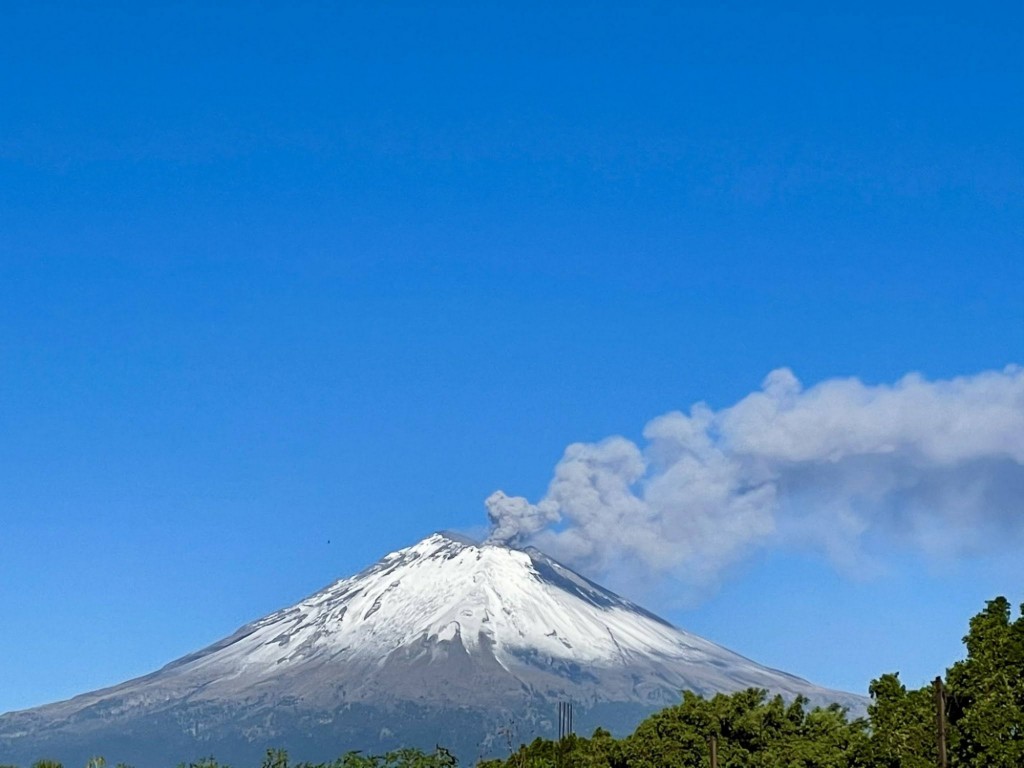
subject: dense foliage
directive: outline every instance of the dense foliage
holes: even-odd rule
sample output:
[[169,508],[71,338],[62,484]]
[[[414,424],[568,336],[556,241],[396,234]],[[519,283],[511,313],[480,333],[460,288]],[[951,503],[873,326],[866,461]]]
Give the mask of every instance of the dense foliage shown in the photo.
[[[686,691],[680,703],[648,717],[631,735],[619,740],[600,728],[588,739],[573,735],[557,741],[538,739],[502,759],[482,762],[480,768],[706,768],[713,743],[719,768],[931,768],[939,764],[938,701],[945,701],[949,768],[1021,768],[1024,764],[1024,613],[1012,622],[1009,601],[999,596],[971,621],[965,642],[967,657],[947,669],[943,700],[932,686],[909,691],[894,672],[870,682],[868,718],[850,719],[839,706],[808,709],[803,698],[789,703],[758,688],[706,699]],[[456,768],[456,758],[440,747],[432,753],[407,748],[377,756],[351,752],[329,763],[290,763],[286,752],[269,749],[261,768]],[[178,768],[224,768],[211,757]],[[59,763],[42,759],[31,768],[63,768]],[[105,768],[103,758],[93,758],[85,768]]]
[[1010,605],[1004,597],[987,602],[986,609],[971,619],[969,633],[964,639],[967,649],[967,657],[950,668],[947,675],[950,697],[949,717],[951,726],[952,748],[957,760],[955,765],[973,768],[1021,768],[1024,764],[1024,605],[1021,606],[1022,615],[1012,622]]
[[557,768],[564,766],[596,768],[657,768],[672,766],[700,768],[708,765],[711,738],[716,741],[719,766],[766,768],[778,766],[817,766],[835,768],[863,764],[850,759],[861,759],[868,751],[867,727],[863,720],[848,721],[842,709],[836,706],[808,711],[802,698],[787,705],[779,695],[769,699],[765,690],[750,689],[731,695],[717,695],[708,700],[686,691],[681,703],[657,713],[643,722],[634,733],[622,740],[614,740],[607,732],[598,730],[591,739],[572,737],[556,743],[538,739],[503,761],[491,761],[480,768]]

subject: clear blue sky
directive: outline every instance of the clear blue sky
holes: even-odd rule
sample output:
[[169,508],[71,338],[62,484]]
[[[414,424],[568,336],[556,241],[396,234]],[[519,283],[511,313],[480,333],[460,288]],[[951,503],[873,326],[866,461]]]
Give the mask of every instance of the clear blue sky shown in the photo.
[[[769,370],[787,365],[807,384],[845,375],[883,384],[914,370],[938,380],[1024,362],[1024,17],[1021,4],[861,3],[839,12],[808,4],[459,4],[176,4],[106,3],[98,7],[8,2],[0,13],[0,632],[0,711],[36,705],[143,674],[437,529],[485,530],[484,499],[495,489],[540,498],[566,445],[616,434],[635,440],[651,417],[703,400],[722,409],[756,389]],[[852,580],[815,552],[771,550],[743,562],[707,600],[687,610],[651,604],[677,623],[760,660],[832,686],[864,692],[871,676],[896,669],[919,685],[956,659],[967,618],[997,593],[1023,601],[1021,563],[1005,550],[940,562],[897,551],[883,576]]]

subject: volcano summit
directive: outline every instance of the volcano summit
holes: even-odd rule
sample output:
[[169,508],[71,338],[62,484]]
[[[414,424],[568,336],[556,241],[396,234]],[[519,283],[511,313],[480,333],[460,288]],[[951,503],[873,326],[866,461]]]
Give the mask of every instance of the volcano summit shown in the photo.
[[399,746],[448,746],[465,760],[506,750],[506,743],[553,735],[558,702],[573,701],[580,733],[599,725],[625,732],[647,714],[678,701],[683,688],[706,694],[759,687],[791,697],[802,694],[815,704],[837,703],[860,710],[862,698],[818,687],[794,676],[770,669],[674,626],[536,551],[476,543],[453,534],[437,533],[289,607],[245,626],[227,638],[144,677],[58,703],[0,716],[0,760],[27,764],[45,755],[75,765],[96,754],[144,768],[157,768],[209,753],[234,765],[256,764],[268,746],[286,748],[298,759],[328,759],[354,748],[376,752]]

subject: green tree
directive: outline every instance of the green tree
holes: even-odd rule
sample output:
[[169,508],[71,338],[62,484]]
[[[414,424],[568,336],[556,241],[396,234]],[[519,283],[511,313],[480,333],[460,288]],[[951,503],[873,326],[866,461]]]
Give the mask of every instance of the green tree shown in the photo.
[[707,741],[710,735],[720,731],[719,721],[710,702],[690,691],[685,691],[681,703],[657,713],[643,721],[631,735],[624,740],[623,753],[626,764],[634,768],[662,768],[667,765],[689,768],[701,766],[703,757],[707,751]]
[[626,764],[622,755],[621,743],[606,730],[598,728],[590,739],[572,734],[562,740],[536,739],[528,745],[524,744],[505,760],[490,760],[479,763],[478,768],[625,768]]
[[686,692],[681,704],[662,711],[645,720],[623,744],[624,765],[639,768],[661,768],[666,765],[697,768],[709,765],[709,739],[716,738],[719,765],[725,768],[847,768],[867,765],[867,723],[863,720],[848,721],[844,710],[837,705],[806,711],[806,699],[799,698],[787,705],[780,695],[769,699],[764,689],[750,689],[729,695],[719,694],[708,700]]
[[289,768],[289,763],[288,754],[285,750],[268,748],[266,754],[262,763],[261,768]]
[[[454,756],[445,748],[437,747],[434,751],[429,753],[413,748],[403,748],[380,755],[367,755],[357,751],[347,753],[335,760],[327,763],[296,763],[293,768],[456,768],[457,762]],[[288,754],[283,750],[268,749],[261,768],[289,768]]]
[[871,725],[870,750],[872,765],[878,768],[933,768],[937,763],[936,730],[936,715],[933,695],[931,687],[908,691],[896,673],[887,673],[871,682],[869,689],[872,702],[868,709]]
[[189,763],[180,763],[178,768],[230,768],[226,765],[220,765],[212,755],[208,757],[204,757]]
[[793,768],[849,768],[869,765],[868,735],[867,722],[862,719],[848,721],[844,710],[837,703],[825,708],[814,708],[799,721],[792,717],[788,719],[797,726],[795,732],[789,731],[786,737],[779,740],[763,765],[784,765]]
[[381,764],[382,768],[455,768],[457,762],[454,756],[446,749],[438,747],[431,754],[415,748],[404,748],[386,753]]
[[1019,768],[1024,765],[1024,605],[1020,617],[1011,622],[1011,607],[1005,597],[999,597],[988,602],[984,610],[971,619],[968,633],[964,638],[968,658],[954,664],[947,672],[951,747],[955,765],[973,768]]

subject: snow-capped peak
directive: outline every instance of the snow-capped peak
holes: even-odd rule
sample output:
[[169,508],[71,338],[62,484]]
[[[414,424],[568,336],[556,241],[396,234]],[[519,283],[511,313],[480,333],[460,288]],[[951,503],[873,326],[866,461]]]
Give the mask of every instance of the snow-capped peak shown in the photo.
[[[519,721],[527,733],[552,733],[552,703],[572,700],[587,727],[631,728],[644,714],[678,701],[682,689],[712,694],[759,686],[791,697],[801,693],[817,704],[837,701],[863,711],[862,698],[820,688],[793,676],[767,668],[673,626],[539,552],[475,541],[442,531],[388,555],[362,572],[334,583],[294,605],[245,626],[227,638],[145,677],[44,707],[0,717],[0,746],[5,754],[31,755],[55,743],[78,743],[84,754],[95,754],[95,747],[131,732],[139,755],[153,757],[159,740],[164,746],[163,758],[175,755],[181,738],[207,746],[211,738],[219,739],[227,754],[247,755],[261,744],[282,744],[281,738],[324,739],[324,745],[432,744],[441,729],[448,744],[489,745],[508,716]],[[380,730],[382,719],[404,733]]]
[[491,656],[503,669],[523,679],[521,672],[549,671],[566,664],[585,669],[595,680],[604,673],[636,673],[638,665],[654,673],[674,695],[686,676],[694,678],[704,690],[726,681],[727,670],[747,680],[756,670],[787,687],[807,685],[804,681],[761,667],[721,647],[675,627],[542,554],[494,544],[481,544],[456,534],[438,532],[405,549],[392,552],[359,574],[339,581],[295,605],[239,630],[234,642],[214,647],[198,661],[224,668],[222,675],[252,674],[259,669],[276,674],[291,666],[323,660],[360,666],[382,665],[397,652],[429,646],[459,645],[471,656]]

